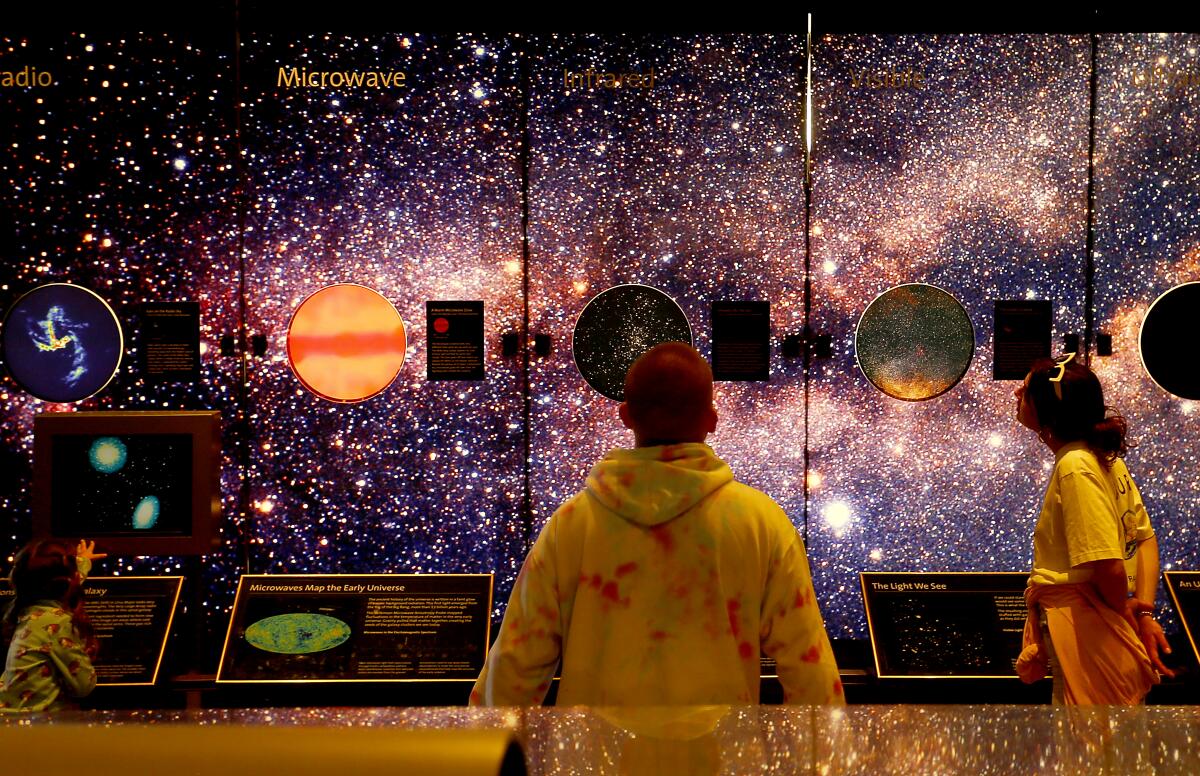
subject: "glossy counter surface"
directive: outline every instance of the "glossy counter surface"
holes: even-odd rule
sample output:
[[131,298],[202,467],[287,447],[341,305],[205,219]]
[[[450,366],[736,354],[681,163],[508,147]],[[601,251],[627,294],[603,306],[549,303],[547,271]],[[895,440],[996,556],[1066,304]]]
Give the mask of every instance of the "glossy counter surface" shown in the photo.
[[[511,731],[523,745],[530,774],[538,774],[832,774],[928,774],[932,773],[1011,774],[1194,774],[1200,772],[1200,707],[1101,707],[1085,710],[1046,706],[899,706],[826,708],[772,706],[653,709],[533,708],[517,709],[419,708],[326,708],[201,711],[89,712],[0,717],[0,745],[10,752],[25,728],[66,725],[107,726],[261,726],[274,729],[302,726],[388,730],[455,729],[499,729]],[[353,753],[343,752],[347,766],[353,768]],[[72,734],[63,736],[64,746],[72,747]]]

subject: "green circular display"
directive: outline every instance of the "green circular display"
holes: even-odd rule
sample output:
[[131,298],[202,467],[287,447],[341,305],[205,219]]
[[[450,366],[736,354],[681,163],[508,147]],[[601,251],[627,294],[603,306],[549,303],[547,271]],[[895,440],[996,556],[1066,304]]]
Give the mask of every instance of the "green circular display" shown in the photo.
[[911,401],[931,399],[944,393],[956,385],[967,372],[974,354],[974,331],[965,309],[950,293],[931,285],[914,283],[895,287],[878,296],[865,310],[856,330],[855,347],[858,364],[863,373],[874,386],[891,397]]

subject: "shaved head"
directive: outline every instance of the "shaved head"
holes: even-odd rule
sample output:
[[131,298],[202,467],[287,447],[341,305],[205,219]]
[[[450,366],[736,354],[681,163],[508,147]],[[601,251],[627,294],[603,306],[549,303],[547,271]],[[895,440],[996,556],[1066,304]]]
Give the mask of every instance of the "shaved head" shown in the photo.
[[637,447],[688,442],[702,442],[715,428],[717,417],[713,405],[713,376],[707,361],[691,346],[680,342],[669,342],[655,346],[637,359],[626,374],[624,390],[625,400],[620,409],[622,422],[635,433]]

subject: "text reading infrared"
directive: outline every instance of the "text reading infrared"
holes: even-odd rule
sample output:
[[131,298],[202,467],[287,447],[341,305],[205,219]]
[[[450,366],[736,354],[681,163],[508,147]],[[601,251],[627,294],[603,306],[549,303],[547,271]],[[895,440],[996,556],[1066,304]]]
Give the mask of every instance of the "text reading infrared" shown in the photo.
[[631,88],[652,88],[655,83],[655,72],[653,68],[649,69],[647,73],[635,72],[618,73],[597,71],[591,68],[581,71],[574,72],[567,69],[563,69],[563,84],[565,88],[570,89],[601,87],[610,89]]

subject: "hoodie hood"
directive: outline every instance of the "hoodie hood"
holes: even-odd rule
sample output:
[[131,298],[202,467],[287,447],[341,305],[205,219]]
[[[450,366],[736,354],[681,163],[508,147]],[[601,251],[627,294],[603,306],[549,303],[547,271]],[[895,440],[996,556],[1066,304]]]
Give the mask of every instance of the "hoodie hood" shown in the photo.
[[690,509],[719,488],[733,480],[732,472],[726,463],[719,459],[708,445],[701,443],[680,444],[632,449],[615,449],[593,467],[586,481],[587,492],[603,506],[631,522],[645,526],[656,526],[669,521]]

